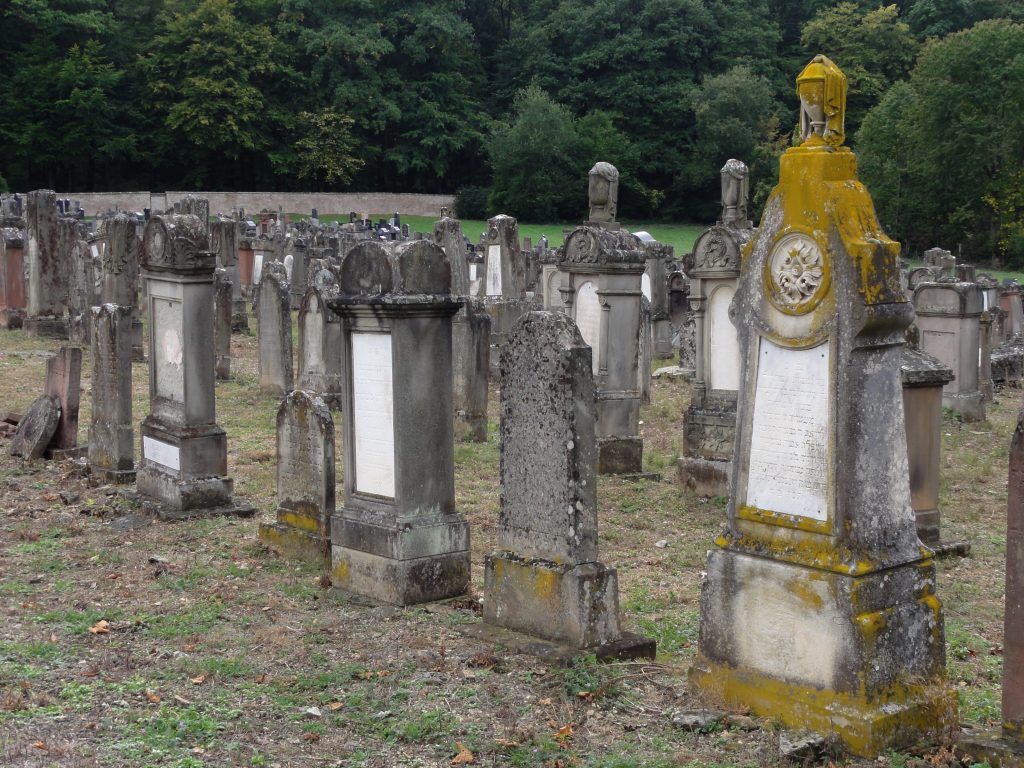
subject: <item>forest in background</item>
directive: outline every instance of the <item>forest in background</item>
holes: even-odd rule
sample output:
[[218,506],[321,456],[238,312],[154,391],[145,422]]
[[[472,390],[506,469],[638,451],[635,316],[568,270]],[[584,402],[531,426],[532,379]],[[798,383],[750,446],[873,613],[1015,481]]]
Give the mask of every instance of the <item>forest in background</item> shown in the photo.
[[586,172],[597,158],[614,163],[621,171],[620,216],[706,223],[717,215],[720,165],[731,156],[749,163],[755,208],[774,184],[779,154],[791,145],[797,116],[794,77],[815,53],[826,53],[849,77],[847,133],[886,230],[912,253],[937,244],[979,263],[1024,266],[1024,5],[1017,0],[909,0],[897,4],[771,0],[1,0],[0,5],[0,187],[22,190],[222,189],[458,192],[460,214],[472,219],[502,211],[527,220],[577,220],[586,209]]

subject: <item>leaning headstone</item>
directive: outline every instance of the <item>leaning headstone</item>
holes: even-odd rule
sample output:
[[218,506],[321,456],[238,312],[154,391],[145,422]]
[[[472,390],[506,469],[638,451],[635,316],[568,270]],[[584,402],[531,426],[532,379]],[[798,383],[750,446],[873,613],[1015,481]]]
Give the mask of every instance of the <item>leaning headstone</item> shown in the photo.
[[82,349],[78,347],[61,347],[58,352],[47,360],[44,393],[57,399],[60,404],[60,417],[57,428],[48,447],[47,458],[76,458],[85,454],[85,446],[78,447],[79,410],[80,406]]
[[215,375],[217,380],[228,380],[231,376],[231,342],[233,311],[234,304],[233,297],[233,286],[228,276],[227,270],[219,267],[215,273],[214,339],[216,360],[215,365]]
[[278,262],[270,262],[265,265],[258,289],[257,320],[260,388],[262,392],[282,397],[293,389],[292,336],[289,285],[283,274],[283,268]]
[[61,236],[56,203],[56,193],[50,190],[37,190],[28,193],[26,203],[26,230],[28,241],[28,296],[24,330],[31,335],[58,338],[67,338],[67,327],[63,316],[67,295],[67,270],[61,250]]
[[[578,648],[594,648],[617,642],[622,636],[619,618],[617,570],[599,562],[594,387],[590,349],[571,320],[563,313],[531,312],[520,318],[501,354],[501,496],[497,549],[485,558],[484,622]],[[647,655],[653,656],[653,644],[647,642]]]
[[726,525],[710,554],[701,593],[699,652],[689,675],[692,689],[785,725],[833,736],[856,755],[869,756],[947,734],[956,722],[956,695],[946,681],[942,607],[935,593],[935,562],[930,550],[920,545],[910,498],[900,376],[903,339],[914,310],[903,294],[897,260],[900,246],[882,233],[869,194],[857,179],[855,154],[844,145],[846,76],[827,58],[817,55],[798,77],[803,143],[782,154],[778,184],[767,200],[760,227],[746,250],[734,305],[742,364],[738,394],[736,445]]
[[149,374],[150,388],[150,413],[141,423],[142,461],[137,476],[138,491],[152,500],[162,520],[215,515],[252,515],[256,510],[233,499],[233,480],[227,476],[227,436],[215,421],[215,358],[213,344],[214,277],[216,254],[208,249],[208,240],[204,224],[195,216],[152,216],[144,229],[143,265],[147,288],[150,348]]
[[461,304],[450,297],[450,265],[444,252],[431,242],[415,240],[392,246],[366,241],[353,248],[341,264],[338,296],[328,300],[328,306],[342,317],[348,361],[345,369],[344,504],[331,518],[332,580],[341,588],[393,604],[405,605],[464,595],[470,584],[469,525],[455,509],[451,350],[451,319]]
[[109,304],[91,308],[92,371],[91,388],[92,403],[88,447],[88,462],[91,474],[101,482],[121,484],[135,482],[135,471],[132,414],[132,327],[133,307]]
[[297,390],[289,393],[282,402],[277,412],[277,519],[275,523],[259,525],[259,538],[267,545],[287,555],[330,566],[330,518],[335,508],[335,459],[334,426],[330,411],[322,399],[312,393]]
[[49,395],[43,395],[35,400],[21,418],[12,440],[9,451],[12,456],[19,456],[29,460],[34,460],[42,457],[57,429],[60,418],[60,403],[57,398]]

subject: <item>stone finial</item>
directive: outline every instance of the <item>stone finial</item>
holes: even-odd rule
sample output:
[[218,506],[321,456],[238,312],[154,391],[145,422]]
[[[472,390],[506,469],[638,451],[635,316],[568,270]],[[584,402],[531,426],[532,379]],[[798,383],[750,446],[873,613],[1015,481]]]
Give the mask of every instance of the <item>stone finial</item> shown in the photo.
[[722,212],[720,221],[724,225],[735,225],[744,228],[750,228],[751,224],[747,217],[747,207],[749,187],[749,169],[741,160],[729,159],[721,169]]
[[826,56],[819,54],[801,71],[796,80],[796,91],[801,103],[800,112],[801,135],[805,144],[825,144],[836,148],[845,142],[845,122],[847,79],[844,73]]
[[619,172],[614,166],[606,162],[597,162],[589,172],[589,185],[588,189],[589,203],[589,222],[597,224],[610,224],[615,221],[617,213],[617,204],[619,177]]

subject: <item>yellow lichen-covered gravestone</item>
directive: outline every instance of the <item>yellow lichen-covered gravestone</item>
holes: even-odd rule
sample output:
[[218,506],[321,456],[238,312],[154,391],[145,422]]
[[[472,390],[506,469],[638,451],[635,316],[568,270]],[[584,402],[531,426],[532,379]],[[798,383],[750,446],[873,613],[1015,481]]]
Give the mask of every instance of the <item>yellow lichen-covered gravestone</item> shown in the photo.
[[789,725],[837,735],[854,754],[869,755],[936,735],[956,722],[955,698],[946,684],[942,609],[936,596],[933,553],[919,542],[910,498],[900,375],[901,351],[913,311],[900,288],[897,258],[899,247],[880,230],[868,192],[857,180],[855,155],[843,145],[846,77],[828,58],[818,55],[797,78],[804,143],[782,155],[779,184],[772,192],[756,235],[745,248],[733,314],[740,341],[742,371],[738,394],[737,433],[727,526],[710,555],[702,593],[699,653],[690,680],[701,689]]

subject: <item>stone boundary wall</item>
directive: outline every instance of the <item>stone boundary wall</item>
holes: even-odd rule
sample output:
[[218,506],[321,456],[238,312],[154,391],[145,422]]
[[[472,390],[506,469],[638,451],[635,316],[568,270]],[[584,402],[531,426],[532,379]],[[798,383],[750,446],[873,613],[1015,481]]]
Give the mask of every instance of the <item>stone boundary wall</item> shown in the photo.
[[[375,216],[394,213],[438,217],[442,206],[452,207],[455,196],[439,194],[365,193],[233,192],[198,191],[166,191],[167,207],[188,194],[209,199],[211,214],[229,213],[240,205],[249,216],[265,208],[276,211],[280,206],[285,213],[302,213],[308,215],[315,207],[319,214],[347,214],[352,211]],[[141,211],[150,205],[150,192],[58,192],[58,197],[79,201],[88,216],[95,216],[107,210]]]

